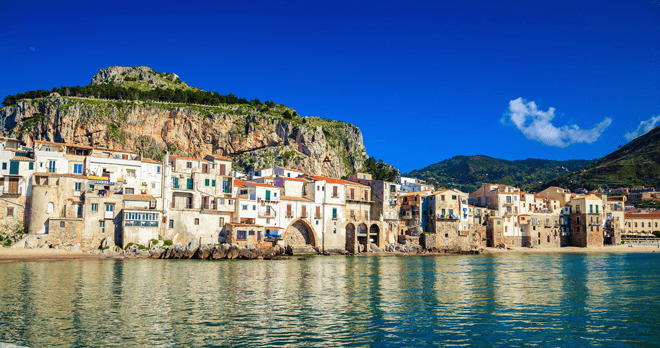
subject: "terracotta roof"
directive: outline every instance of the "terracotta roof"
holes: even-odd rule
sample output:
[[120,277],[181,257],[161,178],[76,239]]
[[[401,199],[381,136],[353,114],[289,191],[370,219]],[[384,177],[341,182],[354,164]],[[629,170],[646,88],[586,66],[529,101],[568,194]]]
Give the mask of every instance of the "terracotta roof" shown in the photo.
[[225,160],[231,161],[231,159],[227,157],[218,155],[208,154],[210,155],[206,155],[213,158],[215,158]]
[[256,187],[261,187],[276,188],[280,188],[269,184],[258,183],[252,182],[247,182],[245,183]]
[[281,230],[284,228],[271,226],[267,226],[264,228],[269,229],[277,229]]
[[543,199],[549,199],[548,197],[540,195],[534,195],[534,198]]
[[599,197],[592,194],[587,194],[589,195],[579,195],[574,198],[575,199],[583,199],[581,198],[588,199],[597,200],[601,200],[603,199]]
[[124,198],[122,198],[126,201],[152,201],[156,199],[151,195],[143,194],[142,194],[124,194]]
[[205,161],[209,162],[207,160],[203,159],[188,157],[179,156],[175,155],[168,155],[173,158],[174,158],[190,160],[199,161]]
[[326,181],[327,183],[340,184],[350,185],[359,186],[367,186],[358,183],[341,179],[332,178],[320,176],[312,175],[308,175],[309,178],[316,181]]
[[65,143],[60,143],[45,141],[41,141],[35,140],[34,142],[35,144],[56,145],[62,145],[72,147],[91,149],[103,150],[117,152],[136,153],[136,152],[129,150],[124,150],[108,148],[100,147],[96,147],[84,145]]
[[35,160],[31,158],[24,156],[18,156],[14,155],[16,156],[12,157],[11,161],[23,161],[34,162]]
[[293,171],[301,173],[303,173],[302,171],[295,169],[279,166],[276,166],[274,167],[286,170]]
[[233,184],[233,186],[244,187],[246,183],[244,183],[246,182],[238,179],[234,179]]
[[142,158],[142,160],[140,161],[150,163],[161,164],[161,162],[148,158]]
[[309,180],[302,178],[297,178],[283,177],[279,177],[285,180],[295,181],[306,182],[310,182]]
[[629,213],[625,214],[625,218],[627,219],[632,218],[637,218],[635,219],[642,218],[660,218],[660,212],[656,212],[658,213]]
[[231,223],[226,223],[227,225],[238,226],[243,226],[260,227],[264,227],[264,226],[252,224],[238,223],[233,223],[229,222]]
[[304,198],[300,197],[288,196],[281,196],[280,199],[283,200],[287,200],[304,201],[311,202],[311,200]]

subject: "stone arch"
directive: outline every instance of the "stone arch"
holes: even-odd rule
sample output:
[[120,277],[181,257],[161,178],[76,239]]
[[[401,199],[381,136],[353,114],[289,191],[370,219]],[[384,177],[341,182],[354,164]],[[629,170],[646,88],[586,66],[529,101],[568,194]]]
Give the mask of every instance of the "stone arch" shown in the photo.
[[[374,223],[370,226],[369,233],[369,237],[370,243],[373,243],[377,245],[380,245],[381,240],[380,231],[380,227],[379,225]],[[374,239],[373,240],[373,241],[370,240]]]
[[357,240],[359,245],[368,245],[369,243],[368,229],[366,224],[361,222],[358,226],[357,233]]
[[309,222],[301,218],[299,218],[292,221],[287,227],[284,232],[283,239],[287,245],[291,245],[296,246],[305,245],[318,246],[316,235],[313,228],[309,223]]
[[348,223],[345,228],[346,230],[346,239],[345,246],[346,250],[354,253],[355,251],[355,247],[357,239],[356,238],[356,232],[355,225],[352,223]]

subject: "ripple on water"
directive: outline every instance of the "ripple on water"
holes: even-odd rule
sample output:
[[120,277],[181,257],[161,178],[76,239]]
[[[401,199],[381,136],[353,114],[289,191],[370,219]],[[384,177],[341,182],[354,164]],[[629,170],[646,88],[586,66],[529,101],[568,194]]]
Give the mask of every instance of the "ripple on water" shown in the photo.
[[492,255],[436,257],[313,257],[306,261],[208,261],[186,260],[79,261],[40,263],[0,263],[0,341],[33,347],[82,346],[301,346],[422,346],[426,345],[483,346],[651,346],[660,344],[660,301],[655,300],[660,277],[660,255],[606,254],[549,254],[545,255]]

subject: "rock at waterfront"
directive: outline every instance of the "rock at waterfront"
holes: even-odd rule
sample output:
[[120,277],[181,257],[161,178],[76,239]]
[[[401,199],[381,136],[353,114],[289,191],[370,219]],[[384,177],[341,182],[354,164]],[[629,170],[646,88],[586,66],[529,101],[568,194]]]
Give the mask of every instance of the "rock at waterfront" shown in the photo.
[[238,245],[234,244],[232,244],[227,254],[227,258],[229,259],[233,259],[237,258],[240,252],[240,249]]
[[197,250],[194,256],[195,259],[208,259],[212,253],[213,251],[213,247],[208,245],[201,245]]
[[101,244],[101,246],[102,248],[109,247],[109,249],[113,249],[115,246],[115,244],[113,238],[108,236],[109,237],[104,238],[104,239]]
[[150,255],[150,258],[154,258],[155,259],[159,258],[164,254],[165,250],[161,249],[153,249],[149,251]]

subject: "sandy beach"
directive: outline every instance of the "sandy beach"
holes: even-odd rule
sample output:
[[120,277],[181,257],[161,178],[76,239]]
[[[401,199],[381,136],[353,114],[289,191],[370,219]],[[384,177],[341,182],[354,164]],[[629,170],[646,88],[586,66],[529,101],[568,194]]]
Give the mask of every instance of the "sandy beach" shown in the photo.
[[499,253],[580,253],[647,253],[660,252],[660,248],[656,245],[655,246],[647,245],[625,245],[606,246],[588,248],[572,247],[548,248],[534,248],[512,247],[511,249],[489,248],[484,248],[484,253],[492,254]]
[[0,262],[25,261],[46,261],[69,260],[93,260],[104,259],[108,257],[88,253],[63,250],[49,249],[22,249],[0,248]]

